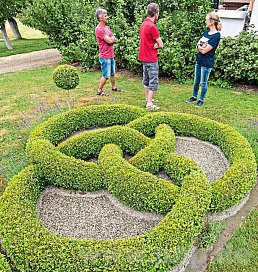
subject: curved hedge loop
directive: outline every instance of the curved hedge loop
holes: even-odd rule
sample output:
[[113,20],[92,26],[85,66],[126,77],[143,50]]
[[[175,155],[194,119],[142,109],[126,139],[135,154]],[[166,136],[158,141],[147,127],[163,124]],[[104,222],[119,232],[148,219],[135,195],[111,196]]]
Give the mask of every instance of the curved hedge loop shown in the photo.
[[3,247],[7,250],[9,255],[15,263],[16,267],[22,271],[57,271],[61,272],[86,271],[140,271],[165,271],[179,263],[191,247],[195,237],[200,232],[210,201],[209,186],[203,173],[201,174],[192,173],[185,178],[178,198],[172,209],[160,223],[150,231],[143,235],[114,241],[110,240],[78,239],[70,239],[62,237],[48,230],[38,221],[36,209],[36,202],[46,184],[42,179],[38,178],[35,167],[31,165],[15,176],[0,199],[0,232],[3,242]]
[[[179,263],[191,247],[203,224],[205,216],[209,208],[214,211],[226,209],[239,202],[254,184],[256,175],[256,163],[249,143],[238,133],[228,126],[203,118],[188,114],[170,113],[157,113],[149,114],[136,107],[121,105],[101,105],[73,110],[50,119],[39,126],[31,133],[27,147],[28,156],[32,164],[12,179],[0,201],[0,234],[4,247],[19,270],[26,271],[136,271],[167,271]],[[52,184],[70,189],[88,190],[109,189],[119,200],[136,209],[145,209],[162,213],[166,212],[165,218],[151,230],[143,235],[117,240],[73,239],[62,237],[49,231],[37,220],[36,201],[47,184]],[[192,136],[219,145],[231,164],[230,168],[220,179],[209,185],[201,168],[192,160],[173,153],[175,142],[174,131],[177,135]],[[117,125],[125,125],[85,132],[54,146],[76,131],[90,128]],[[165,171],[177,185],[155,177],[150,173],[157,173],[161,168]],[[99,155],[98,165],[81,160]],[[129,162],[123,160],[123,152],[133,155]],[[146,137],[155,135],[154,140]]]
[[219,146],[229,161],[230,163],[230,167],[226,173],[219,179],[214,182],[210,185],[212,193],[212,200],[210,210],[214,212],[218,211],[222,211],[231,207],[241,201],[251,189],[255,183],[257,174],[256,170],[257,168],[254,154],[250,145],[246,139],[242,135],[232,128],[227,125],[219,123],[215,121],[189,114],[175,113],[164,113],[160,112],[146,115],[131,122],[127,126],[135,129],[147,136],[153,135],[156,127],[160,124],[167,124],[175,131],[176,135],[183,136],[192,136],[204,141],[208,141]]

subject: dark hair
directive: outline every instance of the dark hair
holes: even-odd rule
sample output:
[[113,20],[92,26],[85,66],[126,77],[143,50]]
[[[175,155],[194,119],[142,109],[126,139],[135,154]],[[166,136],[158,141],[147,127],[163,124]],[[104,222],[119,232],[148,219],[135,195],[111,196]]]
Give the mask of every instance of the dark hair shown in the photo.
[[100,8],[96,10],[96,16],[98,21],[100,21],[100,18],[103,13],[107,13],[108,12],[104,9],[100,9]]
[[159,13],[159,9],[158,4],[154,3],[150,3],[147,8],[147,13],[148,17],[154,17],[155,14]]

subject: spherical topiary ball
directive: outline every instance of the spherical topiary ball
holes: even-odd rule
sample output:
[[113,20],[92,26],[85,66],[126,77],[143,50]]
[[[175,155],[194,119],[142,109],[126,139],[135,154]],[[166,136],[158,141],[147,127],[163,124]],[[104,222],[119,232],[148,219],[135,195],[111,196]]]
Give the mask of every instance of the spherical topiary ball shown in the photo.
[[56,85],[61,88],[66,90],[70,90],[75,88],[79,83],[79,76],[76,68],[70,65],[59,65],[53,72],[53,80]]

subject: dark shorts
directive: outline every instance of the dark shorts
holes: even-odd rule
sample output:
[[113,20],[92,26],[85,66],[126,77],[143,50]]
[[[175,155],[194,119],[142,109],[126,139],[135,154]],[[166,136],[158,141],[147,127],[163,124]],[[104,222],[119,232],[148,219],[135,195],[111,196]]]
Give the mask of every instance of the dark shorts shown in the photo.
[[159,69],[158,62],[143,62],[143,79],[142,83],[146,86],[147,86],[149,91],[156,91],[158,88],[158,79]]
[[115,59],[113,58],[106,59],[104,58],[99,58],[99,61],[101,65],[102,76],[106,78],[110,78],[110,76],[115,74]]

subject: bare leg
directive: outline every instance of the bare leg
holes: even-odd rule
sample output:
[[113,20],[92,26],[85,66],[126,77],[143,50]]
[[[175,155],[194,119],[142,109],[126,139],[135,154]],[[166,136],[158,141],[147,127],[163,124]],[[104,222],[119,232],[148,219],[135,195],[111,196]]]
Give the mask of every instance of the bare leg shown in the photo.
[[154,91],[148,91],[147,105],[151,105],[152,103],[152,102]]
[[100,81],[99,87],[98,88],[98,92],[102,92],[103,90],[103,88],[107,80],[105,77],[102,77]]
[[110,78],[111,83],[112,87],[112,89],[116,89],[115,76],[116,75],[111,75]]
[[149,90],[148,92],[148,87],[144,85],[145,94],[146,98],[146,103],[148,100],[148,96]]

